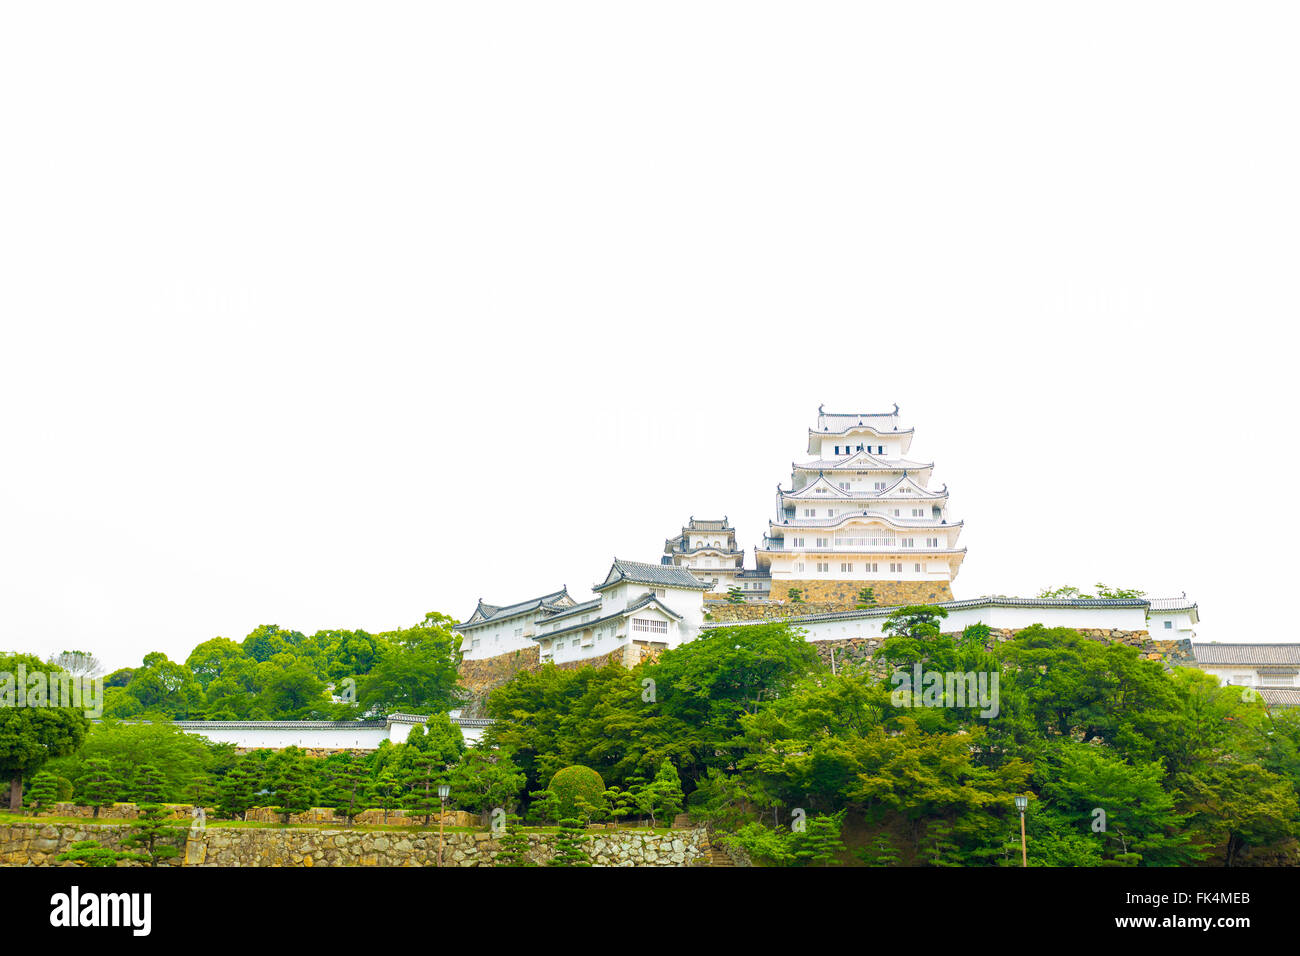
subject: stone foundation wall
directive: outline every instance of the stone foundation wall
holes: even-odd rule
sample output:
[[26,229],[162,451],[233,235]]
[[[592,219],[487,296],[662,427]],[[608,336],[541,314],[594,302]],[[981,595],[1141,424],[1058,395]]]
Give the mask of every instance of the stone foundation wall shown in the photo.
[[540,652],[538,646],[534,646],[485,659],[462,661],[458,667],[459,683],[468,693],[462,709],[462,715],[466,717],[483,717],[485,701],[491,690],[503,685],[518,673],[529,670],[537,670],[540,666]]
[[753,602],[745,604],[734,604],[711,605],[706,608],[706,623],[730,623],[759,620],[780,620],[786,618],[813,614],[838,612],[856,609],[856,605],[848,605],[837,603],[795,603]]
[[789,589],[797,587],[801,592],[804,603],[839,604],[838,610],[848,610],[856,607],[858,592],[871,586],[878,606],[894,606],[930,604],[954,600],[949,581],[875,581],[871,582],[834,580],[774,580],[771,585],[770,600],[788,602]]
[[[220,867],[257,866],[437,866],[439,846],[438,830],[382,831],[209,827],[176,831],[178,839],[184,837],[183,854],[171,865]],[[583,847],[593,864],[603,866],[678,866],[705,865],[709,852],[708,835],[702,828],[661,832],[591,830]],[[93,825],[33,823],[0,825],[0,866],[61,866],[56,857],[77,841],[90,839],[117,850],[134,828],[115,824]],[[443,866],[490,866],[501,846],[490,832],[449,831],[443,834]],[[554,856],[555,832],[530,832],[527,858],[542,865]]]
[[[139,809],[136,803],[115,803],[111,805],[100,807],[96,818],[95,807],[80,805],[68,802],[61,802],[50,805],[48,809],[35,816],[40,817],[84,818],[89,819],[112,820],[116,819],[133,820],[139,817]],[[166,818],[175,820],[190,819],[193,815],[193,806],[188,804],[162,804],[168,812]],[[214,808],[206,808],[206,814],[215,815]]]
[[[492,690],[503,685],[520,672],[540,670],[541,666],[539,648],[534,647],[489,658],[461,662],[458,670],[461,686],[469,692],[462,706],[462,717],[486,717],[486,701]],[[559,663],[554,666],[562,670],[574,670],[586,667],[603,667],[612,662],[630,668],[643,661],[657,658],[659,650],[628,644],[604,655],[584,660]]]
[[[1190,640],[1152,640],[1146,630],[1130,631],[1098,629],[1074,629],[1085,638],[1098,641],[1122,644],[1136,648],[1146,659],[1160,661],[1168,668],[1176,666],[1195,666]],[[816,641],[810,642],[824,663],[830,665],[833,661],[837,669],[846,666],[864,666],[878,675],[883,674],[884,668],[873,663],[874,656],[886,638],[850,638]],[[1018,630],[994,628],[990,631],[989,647],[1012,640]],[[954,638],[961,635],[950,633]]]

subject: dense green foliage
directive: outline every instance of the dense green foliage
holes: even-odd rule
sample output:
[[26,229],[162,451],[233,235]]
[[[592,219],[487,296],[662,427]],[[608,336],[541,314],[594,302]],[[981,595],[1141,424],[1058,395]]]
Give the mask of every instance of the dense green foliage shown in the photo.
[[[518,804],[526,778],[504,750],[466,749],[462,732],[444,713],[429,716],[424,729],[414,728],[407,744],[384,741],[376,751],[365,754],[342,752],[323,757],[310,756],[297,746],[237,755],[232,744],[216,744],[166,723],[136,723],[108,720],[94,726],[80,751],[49,762],[49,769],[66,775],[72,782],[72,801],[98,809],[119,802],[212,806],[219,816],[240,820],[252,807],[273,807],[290,814],[314,807],[329,807],[346,817],[368,809],[404,809],[427,822],[442,804],[436,792],[440,783],[451,784],[449,807],[487,814],[499,806],[507,812]],[[46,808],[56,797],[54,772],[45,772],[28,792],[27,809]]]
[[130,855],[121,853],[92,840],[84,840],[73,843],[67,852],[59,855],[57,859],[63,862],[71,862],[77,865],[92,867],[113,867],[117,865],[118,860]]
[[[313,637],[261,627],[240,644],[218,638],[199,646],[183,666],[149,654],[141,668],[110,675],[111,695],[132,719],[109,717],[89,730],[79,711],[0,709],[0,768],[30,780],[28,807],[71,795],[81,805],[197,803],[234,818],[254,807],[332,807],[341,814],[402,808],[427,822],[439,807],[438,785],[451,786],[449,806],[489,816],[498,808],[565,829],[560,865],[583,865],[581,826],[590,821],[637,819],[661,827],[684,809],[714,828],[723,843],[767,865],[1019,865],[1020,835],[1014,796],[1028,795],[1028,851],[1031,865],[1291,864],[1300,860],[1300,712],[1269,712],[1260,699],[1193,669],[1166,667],[1126,646],[1086,638],[1071,629],[1031,627],[1000,643],[981,624],[945,637],[942,608],[908,607],[894,613],[872,665],[839,662],[834,674],[800,634],[778,623],[715,629],[630,670],[615,666],[562,670],[552,665],[520,673],[490,694],[484,742],[470,749],[445,711],[455,692],[455,637],[439,614],[395,636],[325,631]],[[312,757],[297,748],[244,754],[160,722],[139,722],[138,713],[181,716],[335,716],[396,705],[433,714],[404,744],[383,743],[376,752]],[[971,699],[936,706],[897,678],[922,671],[978,676],[997,688],[996,708]],[[160,811],[151,811],[141,827],[155,842],[135,848],[152,863],[167,852]],[[329,701],[327,687],[342,688],[353,677],[356,700]],[[504,865],[521,862],[524,844],[517,840]],[[82,847],[85,865],[106,859]],[[1132,593],[1098,586],[1103,596]],[[28,670],[49,665],[23,657]]]
[[123,718],[154,716],[175,719],[348,719],[369,711],[400,711],[422,714],[448,710],[458,701],[456,674],[459,638],[451,629],[452,618],[432,612],[413,627],[377,634],[360,631],[326,630],[309,636],[272,625],[259,626],[240,643],[221,636],[197,645],[184,662],[173,662],[161,653],[146,654],[140,667],[119,669],[105,678],[105,716]]
[[[37,773],[52,758],[75,752],[85,738],[90,723],[82,711],[71,707],[15,707],[10,700],[10,706],[0,706],[0,781],[9,783],[9,809],[17,809],[22,803],[23,780]],[[57,666],[45,663],[30,655],[0,653],[0,673],[14,675],[21,666],[29,676],[38,672],[50,673],[60,670]],[[23,690],[10,686],[10,693]]]
[[[1167,670],[1127,646],[1086,639],[1073,630],[1030,627],[1011,641],[988,647],[988,629],[978,625],[955,637],[941,635],[942,610],[904,607],[891,620],[876,672],[840,665],[832,675],[810,646],[778,624],[717,629],[630,671],[615,667],[566,671],[551,667],[520,675],[491,695],[486,742],[510,747],[537,805],[550,801],[550,790],[535,790],[560,768],[576,764],[595,769],[607,783],[606,812],[614,819],[647,812],[635,801],[668,760],[695,816],[728,833],[757,861],[781,865],[822,865],[833,860],[884,865],[1005,865],[1019,862],[1019,821],[1012,798],[1029,793],[1028,842],[1031,865],[1167,865],[1295,860],[1300,822],[1300,714],[1268,713],[1262,703],[1193,669]],[[922,707],[919,695],[895,699],[889,669],[915,666],[998,677],[997,715],[981,716],[980,706]]]

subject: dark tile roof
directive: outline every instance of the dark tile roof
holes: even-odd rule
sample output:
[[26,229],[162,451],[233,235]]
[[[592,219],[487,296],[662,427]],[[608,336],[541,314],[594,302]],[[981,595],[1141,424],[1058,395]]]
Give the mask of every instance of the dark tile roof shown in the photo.
[[1300,665],[1300,643],[1237,643],[1193,642],[1193,652],[1198,664],[1255,666],[1260,665]]
[[721,519],[697,519],[692,516],[689,520],[688,525],[682,530],[687,531],[691,530],[700,531],[716,531],[721,532],[734,530],[729,524],[727,518]]
[[481,613],[484,619],[471,624],[467,621],[457,624],[456,628],[475,627],[539,609],[546,605],[554,605],[557,601],[572,600],[565,588],[532,599],[505,606],[489,605],[480,600],[475,613]]
[[267,720],[263,721],[191,720],[169,722],[182,730],[201,734],[205,731],[234,730],[354,730],[383,728],[387,726],[386,720],[355,720],[335,721],[313,720],[287,721]]
[[542,619],[542,623],[548,623],[565,619],[571,616],[598,609],[601,605],[601,599],[598,597],[590,601],[585,602],[563,609],[557,613],[548,616]]
[[1270,706],[1291,707],[1300,706],[1300,689],[1294,688],[1284,688],[1260,687],[1258,692]]
[[593,587],[593,591],[600,591],[624,582],[647,585],[707,591],[712,585],[703,582],[687,569],[670,565],[648,563],[622,560],[615,558],[605,581]]
[[569,625],[553,631],[535,633],[533,639],[538,641],[566,635],[575,632],[598,626],[627,616],[651,604],[655,604],[667,615],[676,620],[681,620],[682,616],[675,612],[652,594],[647,594],[620,610],[589,621]]
[[848,412],[844,413],[824,412],[824,406],[819,406],[818,413],[818,430],[841,431],[860,424],[875,427],[889,424],[898,416],[899,406],[895,404],[893,410],[888,412]]

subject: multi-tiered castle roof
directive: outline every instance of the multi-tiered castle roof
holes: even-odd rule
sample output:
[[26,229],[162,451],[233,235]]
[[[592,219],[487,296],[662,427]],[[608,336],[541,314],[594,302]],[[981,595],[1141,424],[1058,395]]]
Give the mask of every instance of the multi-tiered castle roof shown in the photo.
[[956,576],[966,550],[956,546],[962,523],[948,520],[948,487],[929,488],[934,463],[907,458],[915,430],[899,428],[898,406],[888,413],[828,413],[820,407],[816,427],[808,430],[808,452],[814,459],[793,463],[790,488],[777,487],[776,515],[756,553],[757,569],[771,573],[773,598],[791,589],[838,600],[851,599],[853,586],[881,587],[905,599],[951,598],[950,581]]
[[743,569],[744,551],[737,545],[735,531],[725,515],[722,519],[696,519],[693,515],[678,535],[665,541],[663,564],[690,569],[702,578],[714,578],[720,590],[724,591],[735,583],[737,576]]

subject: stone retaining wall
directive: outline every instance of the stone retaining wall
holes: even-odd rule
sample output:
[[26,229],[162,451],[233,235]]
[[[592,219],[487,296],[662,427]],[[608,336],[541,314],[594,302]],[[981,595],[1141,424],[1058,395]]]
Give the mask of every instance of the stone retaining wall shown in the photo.
[[[503,685],[520,672],[540,670],[541,666],[539,648],[536,646],[486,659],[462,661],[458,669],[460,684],[468,693],[462,707],[462,717],[486,717],[486,701],[492,690]],[[602,667],[612,662],[630,668],[645,660],[657,657],[658,650],[628,644],[604,655],[588,659],[560,663],[555,665],[560,670],[574,670],[586,667]]]
[[[1196,666],[1190,640],[1152,640],[1146,630],[1130,631],[1098,629],[1074,629],[1085,638],[1097,641],[1122,644],[1133,647],[1146,659],[1160,661],[1168,668],[1175,666]],[[885,637],[873,638],[851,638],[824,640],[811,642],[823,662],[836,665],[837,669],[846,665],[864,666],[878,674],[883,674],[883,667],[877,667],[871,662]],[[995,628],[990,630],[989,647],[1012,640],[1019,631]],[[959,637],[958,633],[950,633],[946,636]]]
[[[482,660],[461,662],[462,683],[475,695],[465,707],[465,716],[484,716],[486,696],[519,672],[540,669],[537,651],[533,649]],[[823,601],[792,604],[787,601],[734,604],[711,604],[706,607],[707,620],[714,625],[762,620],[778,621],[800,616],[856,610],[855,604]],[[1148,659],[1164,661],[1167,666],[1197,666],[1188,640],[1153,640],[1147,631],[1073,628],[1086,638],[1125,644],[1136,648]],[[822,658],[829,663],[834,648],[836,664],[869,662],[884,638],[846,638],[810,641]],[[571,670],[589,666],[600,667],[612,662],[628,667],[657,656],[657,652],[630,645],[600,657],[555,665],[562,669]],[[935,587],[928,582],[875,582],[876,598],[886,605],[883,598],[891,595],[887,588],[894,584],[914,584]],[[994,628],[991,634],[991,641],[1003,642],[1012,638],[1017,631]],[[937,600],[952,600],[946,582],[941,582],[943,593]],[[858,582],[811,582],[826,585],[857,586]],[[927,600],[909,600],[908,603],[932,603]],[[851,598],[856,600],[856,586]],[[797,585],[809,582],[790,582]]]
[[[224,867],[251,866],[437,866],[439,847],[438,830],[382,831],[210,827],[176,831],[185,837],[183,854],[171,865]],[[709,852],[708,836],[704,829],[675,830],[664,832],[612,831],[590,830],[583,848],[595,866],[705,866]],[[61,866],[56,857],[77,841],[90,839],[117,850],[134,828],[124,825],[62,824],[33,822],[0,825],[0,866]],[[490,866],[501,845],[490,832],[450,831],[443,834],[443,866]],[[529,832],[527,858],[540,865],[554,857],[555,832]]]
[[539,648],[535,646],[489,658],[474,660],[462,660],[458,668],[459,683],[468,693],[462,708],[462,715],[466,717],[485,717],[484,707],[488,694],[495,688],[503,685],[520,672],[540,669]]
[[793,617],[815,614],[842,612],[856,609],[855,605],[846,605],[838,603],[799,603],[752,602],[743,604],[730,604],[710,605],[706,607],[706,621],[710,623],[731,623],[761,620],[770,620],[775,621]]
[[[48,809],[36,815],[38,817],[58,817],[95,818],[95,808],[67,802],[50,804]],[[100,808],[97,818],[103,820],[120,819],[133,820],[139,817],[139,809],[136,803],[115,803]],[[169,819],[190,819],[193,815],[193,805],[185,804],[163,804]],[[215,809],[205,808],[208,814],[215,815]]]
[[858,593],[865,587],[871,587],[877,605],[886,606],[932,604],[954,600],[948,581],[854,581],[809,579],[811,580],[773,580],[769,596],[772,601],[788,600],[789,589],[798,588],[805,602],[835,604],[842,610],[853,609],[856,605]]

